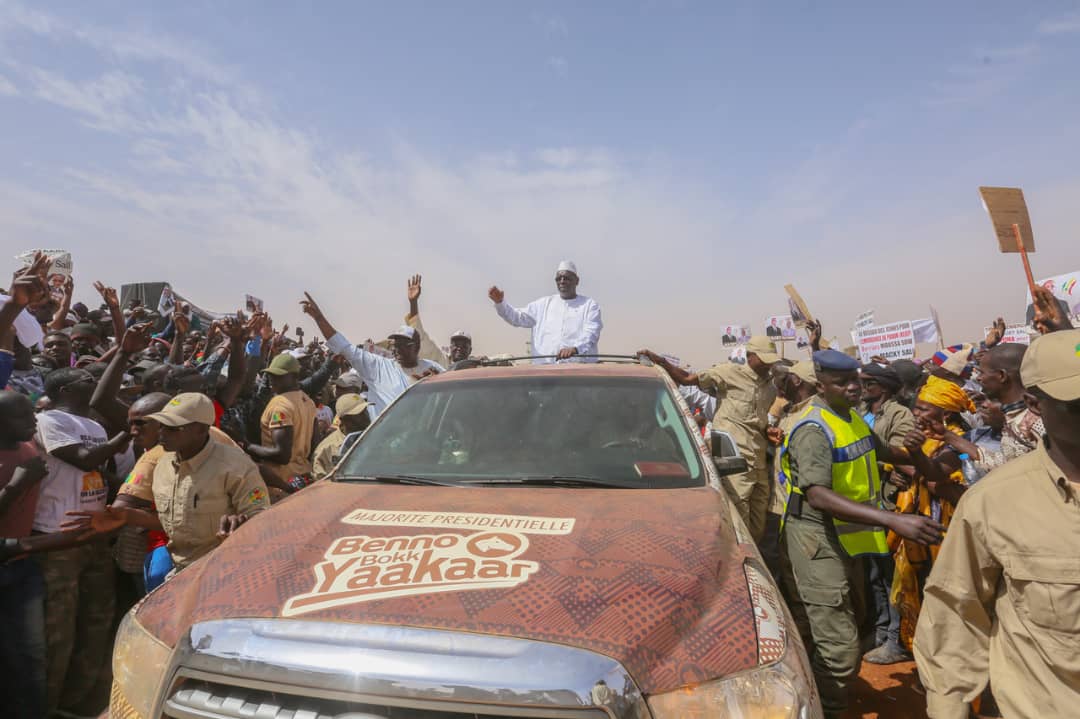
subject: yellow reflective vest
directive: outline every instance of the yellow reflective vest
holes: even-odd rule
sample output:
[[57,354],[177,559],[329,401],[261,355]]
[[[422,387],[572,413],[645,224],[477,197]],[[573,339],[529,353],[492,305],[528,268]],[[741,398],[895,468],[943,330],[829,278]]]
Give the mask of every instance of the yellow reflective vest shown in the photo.
[[[881,509],[881,490],[872,433],[867,423],[852,410],[848,421],[828,408],[812,403],[807,406],[785,438],[779,461],[778,479],[784,500],[784,516],[786,520],[790,493],[805,494],[802,490],[791,482],[790,454],[788,450],[790,439],[803,426],[813,424],[824,431],[832,449],[832,489],[849,500]],[[834,517],[833,522],[841,545],[850,557],[865,554],[889,554],[884,527],[842,521]]]

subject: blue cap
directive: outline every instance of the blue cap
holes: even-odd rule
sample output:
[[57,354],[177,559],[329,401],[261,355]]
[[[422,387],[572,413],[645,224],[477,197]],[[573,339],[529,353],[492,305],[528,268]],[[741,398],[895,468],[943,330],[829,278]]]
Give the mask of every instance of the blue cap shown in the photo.
[[859,369],[861,365],[856,359],[836,350],[830,349],[815,351],[812,358],[817,371],[836,372],[844,372],[855,371]]

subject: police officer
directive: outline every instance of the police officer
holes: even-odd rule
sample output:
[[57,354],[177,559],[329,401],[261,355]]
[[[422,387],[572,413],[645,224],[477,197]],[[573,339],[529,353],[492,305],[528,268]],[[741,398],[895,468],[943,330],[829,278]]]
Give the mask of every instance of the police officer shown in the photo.
[[818,391],[798,416],[783,442],[780,461],[780,482],[788,494],[781,552],[787,560],[784,579],[793,614],[811,654],[811,662],[826,716],[837,716],[847,707],[847,688],[858,669],[861,656],[856,608],[863,584],[853,559],[858,556],[887,554],[886,529],[913,541],[925,543],[940,541],[942,526],[926,516],[890,513],[882,509],[877,461],[878,450],[892,457],[886,448],[879,450],[870,427],[854,410],[860,398],[859,362],[833,349],[814,352],[814,367]]

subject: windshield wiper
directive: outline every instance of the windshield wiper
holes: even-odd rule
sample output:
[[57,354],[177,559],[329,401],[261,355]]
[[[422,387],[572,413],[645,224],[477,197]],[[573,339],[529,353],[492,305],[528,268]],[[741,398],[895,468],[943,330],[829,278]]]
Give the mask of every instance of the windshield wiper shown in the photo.
[[375,476],[353,475],[345,475],[336,478],[336,481],[363,481],[376,483],[393,484],[422,485],[429,485],[449,487],[461,487],[459,483],[444,482],[430,478],[406,475],[383,475]]
[[485,485],[521,485],[544,486],[567,486],[590,487],[619,488],[636,488],[636,486],[623,483],[594,477],[569,475],[538,475],[520,477],[474,480],[466,483],[470,485],[478,484]]

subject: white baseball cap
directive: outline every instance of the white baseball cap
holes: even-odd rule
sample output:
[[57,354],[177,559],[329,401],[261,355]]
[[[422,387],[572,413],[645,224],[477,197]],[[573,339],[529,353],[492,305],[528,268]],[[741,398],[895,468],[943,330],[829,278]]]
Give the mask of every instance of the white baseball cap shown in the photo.
[[471,343],[472,339],[470,333],[464,330],[459,330],[450,335],[451,340],[458,338],[468,339]]
[[390,338],[397,337],[404,337],[410,340],[416,339],[417,335],[416,329],[407,325],[403,325],[389,335]]

